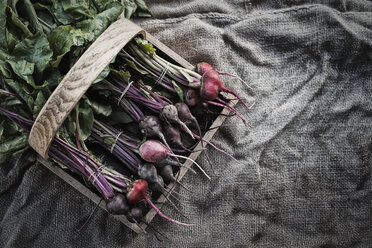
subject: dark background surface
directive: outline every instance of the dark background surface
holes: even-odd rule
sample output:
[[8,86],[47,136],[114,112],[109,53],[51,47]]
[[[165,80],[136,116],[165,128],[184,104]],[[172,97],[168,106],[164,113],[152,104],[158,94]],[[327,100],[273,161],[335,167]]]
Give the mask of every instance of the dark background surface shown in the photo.
[[[252,125],[252,129],[245,127],[237,117],[229,119],[214,138],[214,143],[234,155],[241,163],[237,163],[210,148],[208,152],[214,163],[213,173],[203,155],[198,160],[214,178],[209,182],[201,175],[188,174],[182,181],[197,193],[191,194],[181,189],[178,190],[191,198],[179,206],[196,226],[184,227],[172,224],[156,216],[152,224],[182,247],[371,247],[372,241],[372,98],[372,2],[363,0],[319,1],[208,1],[148,1],[148,5],[155,16],[151,19],[136,21],[144,28],[192,63],[203,61],[211,63],[219,70],[237,74],[248,81],[254,89],[254,94],[234,79],[224,77],[224,82],[245,98],[248,103],[257,103],[249,113],[239,103],[238,108]],[[150,234],[138,236],[99,208],[86,227],[78,231],[95,205],[39,164],[20,166],[9,160],[0,166],[0,247],[154,247],[173,246],[167,242],[159,242]],[[187,221],[173,211],[171,207],[165,205],[164,212],[177,219]]]

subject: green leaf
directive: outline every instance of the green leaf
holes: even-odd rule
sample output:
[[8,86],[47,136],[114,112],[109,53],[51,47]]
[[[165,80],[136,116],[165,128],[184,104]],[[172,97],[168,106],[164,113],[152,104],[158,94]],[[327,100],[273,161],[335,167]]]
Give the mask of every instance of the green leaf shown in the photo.
[[125,70],[126,69],[117,70],[113,68],[110,68],[110,70],[113,74],[121,79],[125,82],[128,83],[130,79],[131,75],[129,71]]
[[19,105],[22,103],[17,99],[13,99],[9,98],[1,103],[3,104],[1,105],[6,106],[12,106]]
[[184,100],[184,96],[183,91],[177,83],[173,80],[172,79],[172,83],[173,87],[178,95],[181,102],[185,101]]
[[97,102],[87,99],[86,102],[92,109],[95,114],[99,114],[108,117],[106,116],[110,116],[112,112],[112,109],[110,105],[107,105]]
[[66,130],[70,136],[75,136],[76,128],[76,124],[72,117],[70,116],[72,115],[69,115],[64,123],[64,125],[66,129]]
[[94,40],[113,22],[118,19],[118,18],[123,11],[125,9],[120,5],[122,4],[117,3],[116,6],[112,7],[111,8],[104,11],[99,14],[92,19],[85,20],[79,23],[77,23],[76,27],[81,29],[82,32],[88,34],[89,36],[88,40],[90,41]]
[[[53,17],[55,22],[59,25],[66,25],[71,24],[77,21],[80,21],[86,19],[89,14],[84,12],[84,7],[78,8],[76,8],[76,6],[73,2],[73,6],[69,7],[69,5],[68,1],[54,0],[49,0],[47,1],[43,1],[43,3],[35,3],[34,6],[36,10],[47,10]],[[64,7],[68,10],[69,11],[65,11]]]
[[10,79],[4,79],[6,85],[12,89],[11,91],[17,94],[26,102],[28,101],[29,94],[28,85],[20,83],[20,82]]
[[0,140],[1,142],[4,130],[4,126],[3,126],[5,121],[3,120],[1,120],[0,125]]
[[110,71],[109,65],[107,65],[104,69],[98,76],[93,83],[94,84],[95,84],[101,81],[107,77],[109,75]]
[[145,52],[151,55],[154,55],[156,51],[156,50],[151,43],[150,43],[146,40],[143,39],[139,37],[137,37],[136,36],[135,41],[138,46],[139,47]]
[[115,138],[111,137],[108,137],[104,138],[104,143],[109,145],[113,145],[115,141]]
[[1,56],[2,52],[0,48],[0,71],[2,75],[6,78],[12,78],[13,74],[12,71],[13,71],[10,65],[5,61],[9,60],[5,57],[3,57]]
[[[32,35],[32,33],[24,23],[19,19],[17,14],[14,12],[12,8],[8,7],[6,7],[6,13],[9,19],[10,23],[10,25],[8,25],[8,31],[12,32],[15,35],[20,39],[22,39],[24,38]],[[20,29],[22,32],[21,34],[19,31]]]
[[[47,81],[48,86],[49,87],[46,87],[51,91],[53,91],[55,87],[58,83],[58,79],[62,77],[61,76],[60,71],[55,69],[51,67],[44,71],[44,78],[46,83]],[[42,88],[45,89],[47,89],[46,88]]]
[[91,135],[91,131],[93,127],[94,117],[92,109],[89,107],[81,108],[83,107],[79,106],[79,123],[82,136],[83,140],[85,140]]
[[23,6],[22,6],[25,11],[25,13],[30,23],[30,25],[35,33],[38,32],[43,32],[42,26],[40,24],[38,20],[38,18],[34,8],[30,0],[23,0]]
[[12,136],[17,135],[23,131],[17,124],[12,121],[5,121],[4,126],[3,124],[4,128],[3,135],[7,138],[11,137]]
[[0,153],[9,152],[13,152],[24,147],[24,146],[28,145],[28,135],[24,134],[19,134],[19,135],[15,137],[9,138],[5,141],[0,144]]
[[93,15],[92,14],[90,11],[89,6],[89,0],[88,1],[84,0],[63,0],[61,1],[64,12],[69,14],[70,15],[76,20],[84,19],[88,18]]
[[17,75],[28,83],[32,85],[34,85],[34,80],[32,75],[34,72],[35,64],[33,63],[31,63],[25,60],[20,59],[18,60],[8,60],[8,62],[12,68],[15,74]]
[[8,51],[8,46],[7,37],[8,31],[7,31],[5,23],[7,18],[6,13],[7,2],[5,1],[1,1],[0,4],[0,24],[1,22],[0,29],[0,48],[4,50],[4,51]]
[[145,0],[135,0],[135,4],[137,5],[137,10],[134,15],[134,16],[141,17],[151,17],[152,15],[152,14],[148,8],[145,2],[143,1]]
[[117,109],[114,109],[112,113],[107,120],[107,123],[111,125],[122,124],[127,124],[133,122],[133,121],[129,115],[127,113]]
[[37,94],[36,98],[34,102],[33,111],[33,117],[35,120],[38,115],[40,111],[44,105],[46,101],[46,97],[45,99],[44,95],[42,91],[39,91]]
[[122,0],[123,5],[125,6],[124,13],[124,17],[128,19],[136,12],[137,8],[137,6],[134,0]]
[[107,89],[107,87],[102,84],[98,83],[97,84],[93,84],[89,89],[89,91],[93,91],[98,94],[101,95],[105,96],[106,97],[110,97],[108,96],[112,95],[111,91]]
[[13,55],[19,60],[24,60],[30,63],[35,63],[35,71],[37,74],[41,73],[46,69],[49,64],[49,62],[52,57],[53,52],[50,48],[47,36],[41,33],[37,33],[37,34],[29,37],[23,40],[23,41],[16,45],[13,51]]
[[72,46],[81,46],[85,43],[85,39],[84,35],[81,30],[72,28],[69,24],[65,26],[60,26],[52,31],[48,36],[48,40],[53,51],[53,56],[54,60],[51,63],[53,67],[57,67],[64,55],[70,51]]
[[13,153],[21,149],[25,148],[25,146],[28,146],[28,135],[27,135],[23,133],[14,137],[10,137],[1,142],[0,147],[0,163],[4,162],[8,156],[9,157]]

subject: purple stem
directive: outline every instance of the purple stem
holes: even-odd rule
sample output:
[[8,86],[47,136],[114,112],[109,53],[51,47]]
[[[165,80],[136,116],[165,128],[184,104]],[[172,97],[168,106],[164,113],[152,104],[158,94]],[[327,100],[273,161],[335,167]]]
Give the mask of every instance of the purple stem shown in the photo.
[[34,121],[32,120],[30,120],[20,115],[10,111],[4,108],[0,107],[0,111],[4,113],[8,116],[16,119],[22,121],[20,122],[24,122],[24,123],[29,125],[33,125]]

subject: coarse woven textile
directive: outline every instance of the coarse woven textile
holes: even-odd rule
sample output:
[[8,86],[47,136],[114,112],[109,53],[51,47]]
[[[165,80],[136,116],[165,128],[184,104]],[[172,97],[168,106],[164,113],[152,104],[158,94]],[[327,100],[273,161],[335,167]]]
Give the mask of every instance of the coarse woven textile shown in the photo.
[[[225,84],[243,96],[249,104],[256,103],[250,111],[246,111],[240,103],[237,107],[254,128],[245,127],[237,117],[229,118],[213,140],[216,145],[231,153],[238,159],[239,164],[210,148],[208,152],[214,165],[212,170],[203,156],[197,159],[213,177],[211,182],[201,175],[187,174],[182,183],[196,192],[192,194],[182,189],[177,190],[190,198],[177,205],[191,220],[182,219],[170,206],[164,206],[164,212],[177,219],[197,224],[192,227],[177,226],[156,216],[152,224],[181,247],[371,247],[372,243],[372,74],[372,2],[363,0],[304,1],[250,1],[202,1],[148,0],[148,4],[154,15],[153,19],[135,20],[156,37],[192,63],[203,61],[213,64],[216,69],[236,74],[247,80],[254,89],[253,93],[236,80],[223,76]],[[171,242],[158,242],[152,234],[137,235],[102,210],[97,210],[87,226],[78,232],[95,205],[39,164],[20,167],[9,161],[0,166],[0,247],[172,247]]]

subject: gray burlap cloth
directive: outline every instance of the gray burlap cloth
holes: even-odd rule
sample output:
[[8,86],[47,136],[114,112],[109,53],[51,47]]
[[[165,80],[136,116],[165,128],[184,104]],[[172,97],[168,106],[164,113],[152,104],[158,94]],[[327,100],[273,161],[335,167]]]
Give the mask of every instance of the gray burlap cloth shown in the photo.
[[[215,65],[216,69],[236,74],[245,79],[254,89],[253,93],[237,80],[223,76],[225,84],[240,94],[248,104],[257,103],[249,112],[240,103],[237,107],[254,128],[247,127],[236,117],[228,118],[213,140],[215,144],[235,156],[239,163],[210,148],[208,153],[213,163],[213,170],[202,155],[198,160],[213,177],[211,182],[201,175],[187,174],[182,182],[196,193],[177,190],[187,196],[178,206],[190,219],[183,218],[168,205],[163,208],[164,212],[174,218],[197,224],[192,227],[177,226],[157,216],[151,224],[182,247],[372,247],[372,241],[372,44],[372,2],[360,0],[320,1],[211,1],[151,1],[147,0],[154,17],[146,20],[135,20],[144,28],[192,63],[205,61]],[[19,168],[9,162],[0,166],[0,247],[172,247],[168,241],[158,242],[152,234],[138,235],[100,209],[83,229],[78,231],[95,206],[60,179],[39,164]]]

